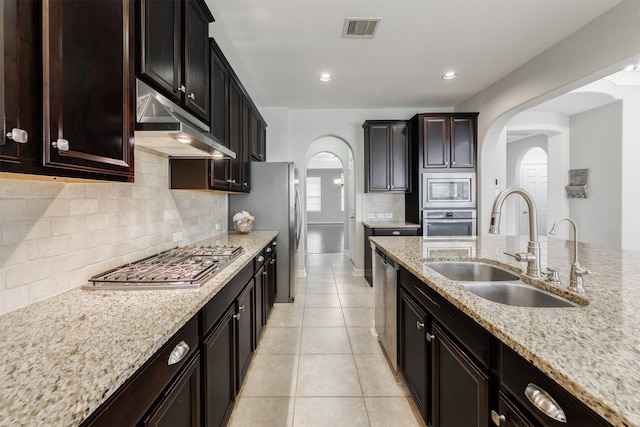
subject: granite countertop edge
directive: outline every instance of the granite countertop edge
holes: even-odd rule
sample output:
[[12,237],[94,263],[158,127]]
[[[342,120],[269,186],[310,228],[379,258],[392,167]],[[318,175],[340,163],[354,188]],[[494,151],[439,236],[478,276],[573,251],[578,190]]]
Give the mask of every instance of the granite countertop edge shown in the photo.
[[197,289],[116,291],[110,290],[84,290],[79,287],[1,316],[0,355],[4,362],[0,366],[0,426],[41,425],[77,426],[105,401],[239,272],[277,235],[277,231],[254,231],[247,234],[230,232],[220,234],[195,244],[199,245],[222,244],[243,246],[244,252],[224,269]]
[[421,228],[419,224],[403,221],[363,221],[362,224],[367,227],[372,228],[416,228],[414,229]]

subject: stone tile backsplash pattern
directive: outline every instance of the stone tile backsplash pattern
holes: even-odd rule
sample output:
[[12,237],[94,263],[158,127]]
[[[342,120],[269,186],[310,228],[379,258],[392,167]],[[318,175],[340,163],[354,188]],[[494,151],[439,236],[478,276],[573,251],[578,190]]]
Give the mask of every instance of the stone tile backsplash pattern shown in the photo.
[[[0,314],[8,312],[84,284],[90,276],[125,263],[177,246],[184,246],[215,235],[227,229],[227,195],[210,192],[168,189],[168,158],[136,148],[135,183],[85,182],[74,183],[23,179],[0,179]],[[183,232],[183,240],[173,243],[173,237],[176,232]],[[217,232],[216,223],[221,225]]]

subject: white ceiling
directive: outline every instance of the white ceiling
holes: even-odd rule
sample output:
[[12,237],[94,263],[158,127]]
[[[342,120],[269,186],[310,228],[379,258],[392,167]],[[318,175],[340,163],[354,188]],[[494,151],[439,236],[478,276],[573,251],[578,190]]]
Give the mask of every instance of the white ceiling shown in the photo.
[[[281,0],[206,0],[216,20],[209,31],[221,47],[256,104],[260,106],[285,106],[291,108],[436,108],[453,107],[495,82],[617,4],[619,0]],[[382,18],[375,39],[343,39],[341,35],[345,18]],[[330,83],[321,83],[316,77],[327,70],[334,76]],[[458,71],[459,78],[447,81],[441,79],[441,75],[450,70]]]

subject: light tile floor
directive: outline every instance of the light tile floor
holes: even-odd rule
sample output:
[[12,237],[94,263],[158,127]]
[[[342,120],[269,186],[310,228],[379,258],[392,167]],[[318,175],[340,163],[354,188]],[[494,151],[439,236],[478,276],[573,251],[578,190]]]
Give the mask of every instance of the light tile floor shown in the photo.
[[409,427],[424,425],[399,375],[392,370],[370,329],[373,316],[373,290],[362,277],[356,277],[351,274],[353,264],[341,254],[311,254],[307,260],[308,276],[299,282],[294,304],[275,304],[258,348],[255,353],[229,423],[232,427],[288,427],[394,426]]

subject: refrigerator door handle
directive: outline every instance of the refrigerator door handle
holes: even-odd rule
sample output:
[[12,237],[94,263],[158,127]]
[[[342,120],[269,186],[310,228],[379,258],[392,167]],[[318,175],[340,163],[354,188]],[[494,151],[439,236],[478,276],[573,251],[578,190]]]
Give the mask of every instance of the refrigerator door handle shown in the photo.
[[295,190],[295,204],[294,208],[295,214],[295,222],[296,234],[295,236],[296,244],[295,248],[298,249],[302,230],[301,209],[301,201],[298,186],[296,183]]

